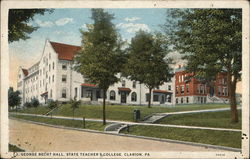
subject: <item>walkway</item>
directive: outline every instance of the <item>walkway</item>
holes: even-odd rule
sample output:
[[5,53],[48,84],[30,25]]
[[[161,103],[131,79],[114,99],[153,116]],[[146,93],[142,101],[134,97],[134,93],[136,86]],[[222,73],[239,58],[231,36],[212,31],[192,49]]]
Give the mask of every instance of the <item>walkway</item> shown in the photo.
[[123,152],[129,151],[133,152],[140,151],[146,152],[159,151],[157,152],[164,151],[226,151],[223,150],[208,148],[201,146],[197,146],[184,144],[143,139],[131,137],[120,136],[108,134],[96,133],[66,129],[52,127],[29,123],[10,119],[9,131],[10,139],[10,143],[18,146],[27,151],[36,152],[66,152],[73,151],[71,152],[86,151],[98,152],[103,151],[119,151]]

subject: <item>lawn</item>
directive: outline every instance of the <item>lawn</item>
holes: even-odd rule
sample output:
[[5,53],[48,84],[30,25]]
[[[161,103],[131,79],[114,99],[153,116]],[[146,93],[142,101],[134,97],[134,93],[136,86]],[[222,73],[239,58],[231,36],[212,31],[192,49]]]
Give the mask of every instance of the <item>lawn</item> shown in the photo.
[[[21,110],[18,110],[17,112],[22,113],[37,114],[43,114],[47,113],[50,109],[46,106],[37,106],[39,107],[35,108],[34,107]],[[16,112],[17,111],[15,110],[10,111],[12,112]]]
[[[115,105],[107,105],[106,108],[106,113],[107,119],[115,120],[132,121],[133,121],[133,110],[135,109],[139,109],[141,113],[141,118],[154,113],[173,112],[184,111],[199,110],[203,109],[224,108],[229,108],[229,105],[223,104],[204,104],[202,105],[186,105],[178,106],[178,105],[174,107],[173,106],[169,107],[157,106],[152,106],[152,108],[147,108],[147,106],[137,106]],[[102,105],[81,105],[75,112],[75,116],[78,117],[93,118],[102,119]],[[64,104],[64,105],[60,107],[57,111],[54,112],[54,115],[68,116],[72,116],[72,109],[71,109],[69,104]],[[39,108],[31,108],[24,110],[18,111],[22,113],[42,114],[46,113],[48,110],[48,108],[43,108],[37,107]],[[36,109],[40,109],[38,110],[36,112]]]
[[9,152],[24,152],[24,150],[19,148],[20,147],[14,146],[16,145],[9,144]]
[[232,123],[231,120],[231,115],[230,111],[212,112],[201,113],[183,114],[167,116],[167,117],[160,121],[158,122],[161,124],[166,124],[183,125],[194,126],[211,127],[226,128],[237,129],[241,129],[241,114],[241,110],[238,110],[239,119],[240,121],[237,123]]
[[[157,138],[169,139],[185,141],[201,143],[215,145],[237,148],[241,148],[241,132],[218,131],[210,130],[189,129],[183,128],[171,128],[167,127],[151,126],[143,126],[138,125],[134,126],[129,127],[129,134],[140,136],[156,137]],[[128,134],[127,130],[124,130],[120,133],[123,133]]]
[[[79,128],[83,128],[83,124],[82,121],[78,120],[60,119],[48,118],[44,117],[26,116],[20,115],[16,115],[12,114],[11,117],[22,119],[38,122],[43,123],[55,125],[60,125],[68,127]],[[101,122],[85,121],[85,129],[89,129],[93,130],[104,131],[104,129],[106,126],[106,125],[104,126]]]

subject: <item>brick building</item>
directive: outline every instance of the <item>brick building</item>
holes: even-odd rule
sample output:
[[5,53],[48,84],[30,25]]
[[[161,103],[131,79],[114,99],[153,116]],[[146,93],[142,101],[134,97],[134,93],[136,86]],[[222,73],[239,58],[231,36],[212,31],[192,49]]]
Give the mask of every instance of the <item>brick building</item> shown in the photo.
[[190,73],[186,72],[184,68],[180,68],[175,71],[175,103],[178,104],[207,103],[228,103],[229,101],[227,81],[227,73],[224,72],[217,75],[215,80],[211,82],[207,83],[193,77],[194,73]]

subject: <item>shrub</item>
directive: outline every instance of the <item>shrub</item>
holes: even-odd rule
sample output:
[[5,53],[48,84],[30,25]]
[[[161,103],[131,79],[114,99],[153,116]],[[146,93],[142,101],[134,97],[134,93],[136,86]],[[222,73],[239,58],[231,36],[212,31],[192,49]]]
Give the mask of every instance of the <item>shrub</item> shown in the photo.
[[31,105],[34,107],[38,107],[39,105],[40,104],[38,99],[34,98],[31,100]]

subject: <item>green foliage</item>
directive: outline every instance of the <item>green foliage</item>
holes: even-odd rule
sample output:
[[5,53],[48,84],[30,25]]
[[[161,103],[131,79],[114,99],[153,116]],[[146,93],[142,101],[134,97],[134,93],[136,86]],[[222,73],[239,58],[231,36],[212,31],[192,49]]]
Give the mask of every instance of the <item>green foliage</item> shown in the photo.
[[24,105],[24,107],[29,108],[33,107],[32,106],[31,102],[25,102]]
[[21,104],[21,100],[20,93],[19,91],[15,91],[14,92],[13,87],[10,87],[8,91],[8,104],[10,108],[12,108]]
[[94,25],[89,25],[88,31],[81,31],[82,35],[82,49],[76,56],[74,61],[76,65],[74,69],[84,75],[84,77],[88,79],[89,82],[96,84],[102,89],[106,90],[108,87],[118,81],[118,79],[115,75],[120,72],[121,67],[124,59],[123,57],[123,53],[121,49],[122,44],[121,39],[116,30],[114,25],[111,21],[114,17],[114,16],[106,12],[102,9],[92,9],[92,18],[94,21]]
[[38,99],[34,98],[31,100],[31,105],[36,108],[36,107],[40,106],[38,105],[40,104]]
[[77,101],[76,99],[72,100],[71,98],[70,103],[71,107],[73,111],[73,119],[74,117],[74,113],[77,108],[79,108],[80,104],[81,106],[81,101],[79,100]]
[[8,41],[10,42],[19,41],[20,39],[25,40],[29,38],[28,34],[29,34],[38,29],[38,27],[36,26],[29,25],[28,22],[30,22],[36,14],[44,15],[45,11],[50,13],[54,10],[50,9],[10,9],[9,12],[9,19],[8,24],[9,28],[8,33]]
[[[129,79],[138,81],[145,84],[149,88],[150,92],[153,88],[157,87],[170,80],[171,76],[171,69],[168,65],[172,63],[171,59],[167,59],[166,56],[169,50],[168,47],[168,41],[160,34],[153,35],[149,33],[143,31],[139,31],[134,38],[132,38],[131,44],[128,50],[128,60],[124,68],[124,75],[128,77]],[[150,108],[150,102],[149,105]]]
[[[121,50],[122,44],[121,38],[115,28],[115,25],[110,21],[115,18],[113,15],[106,12],[102,9],[92,9],[92,18],[95,24],[91,25],[88,25],[88,31],[81,31],[82,35],[82,48],[80,52],[76,56],[74,60],[75,66],[75,70],[80,73],[86,78],[88,82],[96,84],[99,88],[103,90],[103,95],[104,97],[109,86],[117,82],[119,78],[115,75],[120,72],[122,65],[124,61],[124,56]],[[107,123],[106,122],[105,113],[105,98],[103,98],[103,124]]]
[[57,100],[55,101],[51,100],[48,104],[48,108],[51,110],[59,106],[59,102]]
[[209,81],[213,80],[219,72],[227,72],[228,86],[232,115],[232,121],[238,122],[235,93],[236,89],[236,83],[241,80],[242,60],[242,9],[172,9],[167,15],[168,19],[164,28],[168,37],[171,37],[173,45],[173,49],[185,55],[183,59],[187,60],[187,70],[191,72],[195,72],[199,78],[203,78]]
[[184,57],[188,62],[187,68],[191,71],[199,72],[205,72],[208,76],[215,75],[219,72],[225,70],[233,75],[239,79],[242,65],[241,57],[242,57],[241,49],[242,27],[242,13],[241,9],[173,9],[169,12],[168,17],[176,18],[170,24],[169,20],[165,25],[165,30],[168,36],[170,36],[174,45],[174,49],[186,55]]

